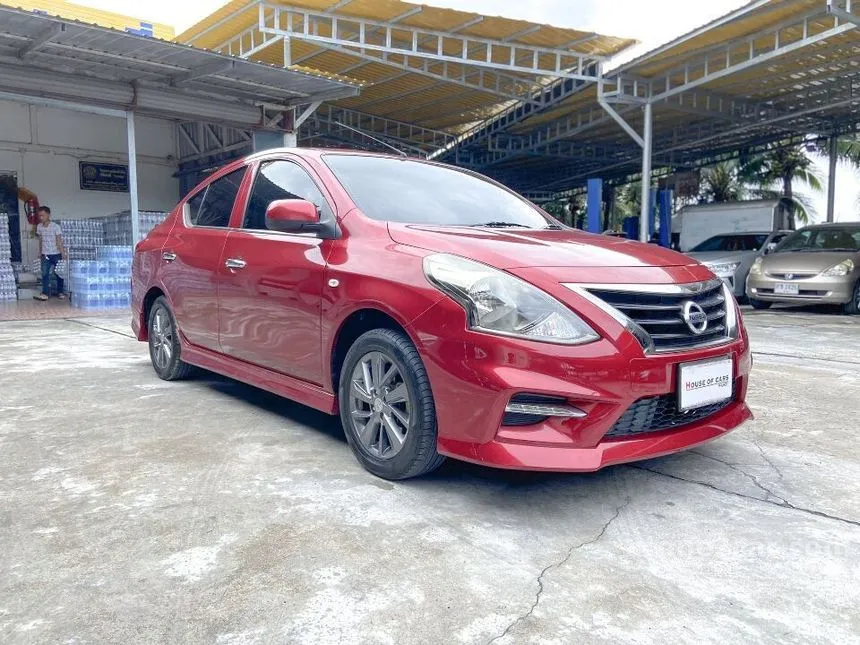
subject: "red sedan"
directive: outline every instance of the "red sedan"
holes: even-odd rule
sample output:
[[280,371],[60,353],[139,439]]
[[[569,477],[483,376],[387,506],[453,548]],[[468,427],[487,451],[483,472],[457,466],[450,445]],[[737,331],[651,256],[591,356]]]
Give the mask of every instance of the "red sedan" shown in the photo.
[[155,373],[164,380],[183,378],[197,365],[339,416],[356,458],[372,473],[391,480],[415,477],[438,468],[445,456],[502,468],[591,472],[605,466],[672,453],[720,437],[752,416],[744,402],[751,363],[748,340],[733,294],[708,269],[679,254],[658,247],[568,229],[513,192],[477,174],[441,164],[354,152],[300,149],[261,152],[223,168],[190,193],[136,249],[133,270],[133,326],[139,340],[148,342]]

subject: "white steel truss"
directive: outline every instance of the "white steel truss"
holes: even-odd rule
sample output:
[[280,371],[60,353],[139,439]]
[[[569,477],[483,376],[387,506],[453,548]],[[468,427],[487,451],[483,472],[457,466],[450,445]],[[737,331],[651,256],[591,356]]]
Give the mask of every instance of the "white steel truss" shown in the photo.
[[482,38],[449,31],[435,31],[396,23],[375,21],[331,12],[313,11],[301,8],[261,3],[260,33],[332,45],[361,53],[372,51],[499,70],[539,76],[552,76],[596,80],[585,71],[591,62],[602,62],[603,58],[566,49],[533,46],[499,39]]
[[[338,14],[337,7],[324,11],[270,4],[257,0],[258,20],[244,31],[215,47],[217,51],[245,58],[250,58],[277,44],[283,45],[285,65],[306,63],[325,51],[312,52],[294,60],[290,56],[290,40],[295,39],[319,45],[326,51],[342,53],[360,59],[359,63],[340,70],[343,75],[366,64],[378,63],[508,99],[532,103],[540,77],[564,78],[596,82],[603,57],[582,53],[563,47],[557,48],[539,47],[515,42],[516,38],[531,32],[534,28],[500,39],[482,38],[459,33],[484,19],[479,16],[444,32],[404,25],[399,22],[421,10],[417,8],[384,22]],[[571,47],[580,43],[566,43]]]

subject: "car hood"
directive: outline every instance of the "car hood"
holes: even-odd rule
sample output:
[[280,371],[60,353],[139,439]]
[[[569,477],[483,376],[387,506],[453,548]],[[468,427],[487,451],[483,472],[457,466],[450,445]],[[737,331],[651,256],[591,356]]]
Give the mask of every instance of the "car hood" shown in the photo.
[[737,262],[742,262],[751,255],[755,255],[755,251],[739,251],[733,252],[718,251],[712,252],[687,253],[688,256],[703,264],[719,264]]
[[774,253],[764,257],[763,266],[766,271],[780,273],[793,272],[802,273],[821,272],[847,259],[856,259],[857,252],[799,251],[801,252],[788,252]]
[[681,254],[653,245],[572,230],[491,229],[487,228],[452,227],[389,223],[389,233],[394,242],[437,252],[455,254],[486,263],[501,269],[532,267],[662,267],[696,265],[695,261]]

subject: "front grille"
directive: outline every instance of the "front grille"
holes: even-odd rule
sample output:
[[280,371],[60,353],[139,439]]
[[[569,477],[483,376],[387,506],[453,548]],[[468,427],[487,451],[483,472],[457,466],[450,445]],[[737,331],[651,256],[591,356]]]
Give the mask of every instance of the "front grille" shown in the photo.
[[614,425],[605,436],[610,437],[622,437],[656,432],[678,428],[704,419],[716,413],[729,406],[734,401],[734,395],[728,400],[703,407],[683,412],[678,409],[677,394],[667,394],[658,396],[644,398],[635,402]]
[[[707,282],[676,286],[670,285],[662,292],[659,287],[649,290],[605,285],[587,289],[594,295],[621,312],[636,323],[649,334],[657,351],[678,351],[715,343],[727,338],[726,304],[723,292],[723,283],[717,280]],[[703,309],[709,321],[704,333],[696,334],[682,317],[686,301],[693,302]]]
[[767,272],[767,275],[770,277],[783,280],[799,280],[811,278],[816,276],[816,273],[798,273],[794,272],[790,273],[777,273]]

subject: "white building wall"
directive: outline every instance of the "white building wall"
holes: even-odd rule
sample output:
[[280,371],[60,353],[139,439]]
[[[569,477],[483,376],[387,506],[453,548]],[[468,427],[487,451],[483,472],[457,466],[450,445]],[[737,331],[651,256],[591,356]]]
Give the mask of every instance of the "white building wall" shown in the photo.
[[[56,219],[105,216],[129,208],[129,194],[80,190],[79,161],[127,164],[126,123],[123,119],[0,101],[0,172],[13,171],[17,173],[18,183],[36,193],[41,204],[49,205]],[[173,122],[137,117],[136,122],[139,204],[141,210],[170,210],[179,199],[179,181],[172,176],[176,171],[176,131]],[[27,243],[28,235],[22,207],[22,238],[24,260],[34,260],[37,251],[33,242]]]

